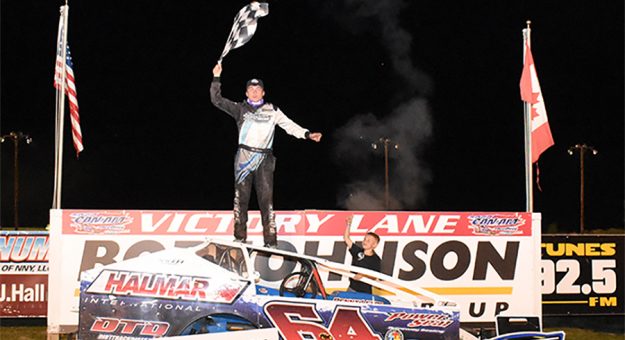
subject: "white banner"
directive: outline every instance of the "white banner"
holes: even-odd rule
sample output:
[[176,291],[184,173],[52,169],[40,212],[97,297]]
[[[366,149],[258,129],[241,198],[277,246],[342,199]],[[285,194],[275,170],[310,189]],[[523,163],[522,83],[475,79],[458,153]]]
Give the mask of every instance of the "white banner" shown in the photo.
[[[376,232],[382,239],[376,250],[382,259],[382,272],[404,280],[407,286],[416,285],[460,303],[462,322],[495,322],[495,316],[501,313],[509,315],[541,315],[540,252],[540,214],[508,212],[369,212],[325,211],[284,211],[276,213],[280,248],[319,257],[346,264],[352,263],[342,238],[346,217],[353,216],[351,235],[354,241],[361,241],[367,231]],[[208,237],[232,240],[232,213],[228,211],[107,211],[85,210],[51,210],[48,323],[50,332],[57,332],[60,326],[78,325],[79,276],[82,271],[172,247],[186,247],[200,243]],[[258,212],[250,212],[249,241],[257,245],[262,245],[262,228]],[[346,289],[348,282],[346,278],[326,276],[324,280],[328,289]],[[256,268],[266,280],[272,280],[272,272],[280,269],[280,263],[274,268]]]

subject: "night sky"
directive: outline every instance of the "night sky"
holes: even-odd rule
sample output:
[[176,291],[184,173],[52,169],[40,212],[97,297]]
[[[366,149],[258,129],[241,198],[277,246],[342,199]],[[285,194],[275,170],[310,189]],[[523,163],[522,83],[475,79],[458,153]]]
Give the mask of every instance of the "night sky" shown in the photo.
[[[401,1],[397,0],[293,1],[269,1],[270,15],[260,19],[255,37],[247,44],[230,52],[223,61],[223,95],[236,101],[244,98],[244,83],[253,76],[265,80],[266,99],[281,108],[290,118],[304,127],[324,134],[321,143],[295,139],[277,128],[274,146],[276,158],[274,205],[277,210],[328,209],[381,209],[384,178],[384,155],[370,143],[387,136],[400,147],[389,151],[392,210],[427,211],[525,211],[523,109],[518,86],[522,68],[522,30],[527,19],[532,21],[532,50],[555,143],[539,160],[541,191],[535,190],[534,211],[542,213],[544,231],[576,231],[579,227],[579,153],[569,157],[566,149],[579,142],[594,146],[600,153],[585,159],[586,229],[624,227],[624,5],[622,1]],[[77,159],[72,148],[68,114],[65,127],[62,208],[79,209],[231,210],[233,194],[233,161],[238,135],[234,120],[210,104],[209,91],[213,67],[221,53],[236,13],[247,1],[74,0],[70,2],[68,41],[72,52],[85,151]],[[19,130],[33,137],[33,144],[19,144],[20,226],[45,227],[53,198],[55,90],[52,85],[60,1],[1,0],[1,134]],[[13,227],[13,144],[9,141],[1,145],[1,227]]]

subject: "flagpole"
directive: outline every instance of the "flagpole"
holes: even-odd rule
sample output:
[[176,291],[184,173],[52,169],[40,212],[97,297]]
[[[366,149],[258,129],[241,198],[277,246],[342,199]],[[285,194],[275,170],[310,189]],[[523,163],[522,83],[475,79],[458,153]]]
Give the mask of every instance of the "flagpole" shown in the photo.
[[[525,164],[526,210],[528,212],[533,212],[533,196],[532,171],[531,124],[531,103],[524,102],[524,129],[525,151]],[[526,20],[527,28],[523,29],[523,59],[525,64],[526,46],[531,46],[531,36],[530,38],[531,30],[530,28],[531,20]]]
[[61,204],[63,153],[63,135],[64,123],[65,91],[66,81],[67,33],[68,13],[69,7],[66,0],[65,5],[60,7],[63,23],[63,28],[60,39],[60,43],[57,47],[61,49],[62,63],[61,79],[59,89],[57,89],[56,110],[56,116],[55,159],[55,181],[54,188],[53,209],[61,209]]

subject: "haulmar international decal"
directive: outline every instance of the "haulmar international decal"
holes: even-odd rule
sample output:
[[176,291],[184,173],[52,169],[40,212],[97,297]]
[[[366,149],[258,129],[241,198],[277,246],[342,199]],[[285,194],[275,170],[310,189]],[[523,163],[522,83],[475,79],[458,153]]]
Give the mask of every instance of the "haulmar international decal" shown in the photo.
[[128,213],[122,212],[74,212],[69,215],[70,221],[70,227],[74,229],[74,232],[81,234],[116,234],[127,233],[130,231],[125,227],[133,222],[133,218]]
[[516,235],[524,233],[519,228],[525,224],[525,220],[518,214],[490,214],[486,215],[472,215],[468,216],[469,224],[469,228],[473,229],[473,235],[486,235],[490,236],[497,235]]
[[205,277],[172,275],[148,273],[131,272],[112,270],[103,270],[87,290],[88,293],[152,297],[166,299],[223,303],[232,303],[248,284],[244,281],[213,279],[210,285],[211,278]]

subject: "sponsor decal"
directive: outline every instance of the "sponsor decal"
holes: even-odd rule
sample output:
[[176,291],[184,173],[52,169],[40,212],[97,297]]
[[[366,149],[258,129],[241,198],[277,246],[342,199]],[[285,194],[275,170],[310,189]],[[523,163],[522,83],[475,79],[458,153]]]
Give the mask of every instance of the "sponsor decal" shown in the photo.
[[115,234],[128,233],[127,225],[131,224],[134,220],[128,213],[121,211],[117,212],[74,212],[69,214],[70,223],[69,224],[75,233],[84,234]]
[[409,328],[426,327],[439,328],[444,329],[451,325],[454,321],[449,315],[445,314],[436,314],[414,313],[398,312],[394,312],[387,317],[384,321],[389,322],[396,320],[400,320],[409,321],[405,326]]
[[374,300],[360,299],[346,298],[338,297],[334,297],[331,301],[340,302],[356,303],[363,304],[368,304],[366,305],[375,304],[384,305],[385,303],[381,301]]
[[245,287],[248,282],[240,281],[213,281],[217,284],[210,285],[211,278],[203,277],[170,275],[162,274],[131,272],[110,270],[103,270],[87,290],[88,293],[138,296],[185,300],[224,303],[231,303]]
[[323,320],[318,313],[314,304],[277,302],[269,302],[264,308],[266,314],[272,323],[275,325],[283,339],[299,339],[305,336],[315,339],[348,339],[371,340],[381,340],[380,336],[375,334],[363,317],[359,308],[355,308],[339,306],[335,310],[327,327],[323,324]]
[[164,337],[170,327],[170,324],[166,322],[152,321],[143,320],[123,319],[101,317],[97,317],[94,321],[90,328],[90,332],[101,333],[113,333],[125,336],[121,337],[98,337],[98,339],[102,338],[105,339],[127,339],[126,336],[131,335],[157,337]]
[[[244,115],[244,120],[250,120],[260,122],[266,122],[270,121],[273,116],[274,115],[260,112],[255,113],[251,112],[246,112]],[[265,111],[269,111],[267,110],[262,110]]]
[[404,340],[404,336],[400,329],[393,328],[389,328],[389,329],[385,335],[384,338],[384,340]]
[[136,302],[128,302],[120,298],[106,295],[107,296],[88,296],[81,299],[81,303],[85,305],[89,304],[94,305],[117,306],[125,308],[125,309],[140,308],[142,313],[148,310],[152,310],[159,311],[163,310],[170,311],[197,312],[201,312],[202,308],[199,304],[177,303],[171,303],[155,300]]
[[474,235],[514,235],[523,234],[522,230],[519,228],[525,224],[525,220],[518,214],[489,214],[487,215],[472,215],[468,216],[469,224],[469,228],[472,228]]

